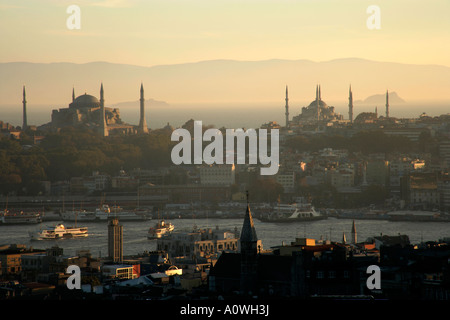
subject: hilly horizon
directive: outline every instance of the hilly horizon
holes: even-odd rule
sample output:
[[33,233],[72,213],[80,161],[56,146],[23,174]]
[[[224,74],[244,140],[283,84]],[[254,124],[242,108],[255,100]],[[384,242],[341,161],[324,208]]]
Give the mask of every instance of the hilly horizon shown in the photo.
[[[362,100],[357,100],[353,102],[356,104],[380,104],[384,105],[386,101],[386,94],[384,93],[382,94],[375,94],[368,97]],[[394,91],[395,92],[389,92],[389,103],[392,104],[403,104],[407,102],[403,99]]]
[[294,103],[305,103],[314,99],[316,85],[320,83],[322,90],[322,98],[326,101],[346,101],[348,97],[348,89],[351,84],[354,100],[363,100],[371,95],[384,93],[388,90],[396,93],[407,101],[424,100],[450,100],[447,90],[450,86],[450,68],[445,66],[431,65],[416,65],[374,61],[355,58],[350,58],[319,62],[307,60],[282,60],[278,59],[259,61],[213,60],[171,65],[160,65],[148,67],[104,62],[93,62],[78,64],[65,62],[51,63],[12,62],[0,63],[0,105],[21,103],[22,85],[26,86],[28,103],[53,105],[57,107],[66,107],[71,100],[72,88],[74,88],[76,96],[87,93],[98,97],[100,85],[103,81],[106,105],[138,100],[140,84],[144,84],[145,98],[165,102],[169,104],[190,103],[223,103],[284,102],[285,85],[289,86],[289,99]]
[[[354,102],[360,111],[372,110],[375,105],[384,105],[386,89],[390,92],[391,112],[393,116],[417,116],[423,112],[438,114],[447,113],[450,102],[450,67],[431,65],[415,65],[375,61],[353,58],[319,62],[304,60],[285,60],[277,59],[258,61],[212,60],[170,65],[161,65],[148,67],[104,62],[93,62],[81,64],[63,62],[51,63],[9,62],[0,64],[0,120],[20,125],[21,121],[22,86],[26,86],[28,112],[36,125],[51,121],[51,109],[67,108],[72,99],[72,88],[77,96],[87,93],[99,97],[100,83],[104,86],[106,107],[119,107],[124,120],[133,123],[137,122],[140,85],[144,84],[148,123],[152,127],[160,127],[169,123],[179,125],[192,118],[222,126],[241,126],[254,127],[273,120],[283,123],[286,85],[289,91],[290,115],[296,115],[315,98],[316,85],[320,83],[322,100],[347,117],[348,93],[351,84]],[[236,111],[242,116],[236,118]]]

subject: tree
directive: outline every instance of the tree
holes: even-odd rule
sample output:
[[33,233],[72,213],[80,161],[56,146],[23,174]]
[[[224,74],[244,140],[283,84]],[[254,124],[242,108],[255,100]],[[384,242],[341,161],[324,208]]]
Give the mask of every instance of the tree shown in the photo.
[[252,196],[252,200],[260,202],[273,202],[277,201],[278,197],[284,192],[283,186],[277,182],[272,178],[266,178],[264,179],[259,179],[257,180],[249,186],[249,191]]

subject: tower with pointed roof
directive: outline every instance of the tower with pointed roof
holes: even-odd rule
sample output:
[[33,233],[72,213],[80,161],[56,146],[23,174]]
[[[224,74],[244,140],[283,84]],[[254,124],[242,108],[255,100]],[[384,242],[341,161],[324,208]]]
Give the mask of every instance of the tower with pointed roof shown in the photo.
[[26,100],[26,95],[25,86],[23,86],[23,117],[23,121],[22,130],[26,130],[28,126],[27,123],[27,112],[26,105],[27,101]]
[[145,101],[144,96],[144,92],[143,85],[141,82],[140,95],[140,120],[138,128],[138,132],[141,133],[148,133],[148,129],[145,116],[145,112],[144,101]]
[[240,238],[241,267],[241,277],[240,275],[241,291],[247,293],[254,290],[256,285],[257,280],[258,246],[258,241],[254,224],[250,208],[249,201],[249,196],[247,191],[247,206]]

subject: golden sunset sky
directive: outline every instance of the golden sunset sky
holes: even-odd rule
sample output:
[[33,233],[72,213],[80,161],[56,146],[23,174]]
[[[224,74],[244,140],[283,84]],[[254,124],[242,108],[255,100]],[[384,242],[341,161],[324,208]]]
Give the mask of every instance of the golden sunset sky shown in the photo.
[[[306,59],[317,61],[351,57],[412,64],[434,64],[450,66],[450,1],[444,0],[262,0],[101,0],[94,1],[57,0],[0,0],[0,36],[2,43],[0,62],[24,61],[45,63],[54,62],[66,62],[81,63],[100,61],[148,66],[183,63],[219,59],[249,60],[253,61],[271,59]],[[65,24],[70,15],[66,10],[69,5],[78,5],[81,11],[80,30],[69,30]],[[366,11],[370,5],[377,5],[380,9],[381,30],[370,30],[365,23],[371,14]]]

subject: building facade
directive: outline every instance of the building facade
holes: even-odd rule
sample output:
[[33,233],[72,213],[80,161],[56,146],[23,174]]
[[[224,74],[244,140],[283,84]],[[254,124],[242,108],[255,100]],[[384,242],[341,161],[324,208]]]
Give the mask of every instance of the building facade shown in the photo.
[[119,262],[123,261],[123,226],[119,224],[119,220],[117,218],[113,218],[108,221],[108,254],[110,259],[114,262]]

